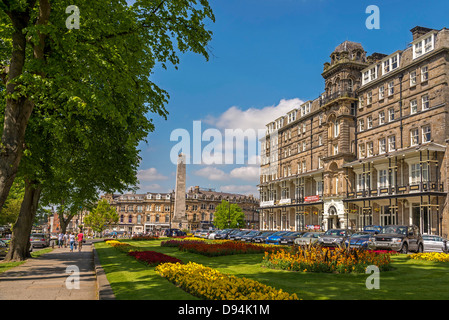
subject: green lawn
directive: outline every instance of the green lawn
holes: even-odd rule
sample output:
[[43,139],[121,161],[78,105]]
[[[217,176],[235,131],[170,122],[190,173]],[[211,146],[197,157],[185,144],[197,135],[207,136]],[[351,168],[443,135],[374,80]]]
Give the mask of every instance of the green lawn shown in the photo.
[[[152,241],[129,241],[131,245],[160,252],[179,258],[184,262],[193,261],[217,269],[222,272],[254,279],[268,285],[281,289],[290,293],[296,293],[300,299],[308,300],[331,299],[348,300],[363,299],[367,300],[376,299],[449,299],[449,263],[421,261],[408,259],[406,255],[392,256],[394,270],[380,273],[380,289],[368,290],[365,285],[368,274],[330,274],[294,272],[261,268],[262,254],[238,255],[215,257],[211,258],[196,254],[182,252],[175,248],[160,247],[160,239]],[[191,295],[186,293],[155,273],[154,268],[147,267],[104,243],[100,242],[95,244],[103,267],[117,299],[121,300],[132,299],[152,300],[165,299],[170,300],[197,299]]]

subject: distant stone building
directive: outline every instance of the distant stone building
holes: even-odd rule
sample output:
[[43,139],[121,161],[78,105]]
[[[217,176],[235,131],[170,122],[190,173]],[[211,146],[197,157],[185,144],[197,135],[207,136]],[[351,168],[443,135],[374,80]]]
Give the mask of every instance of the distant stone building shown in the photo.
[[449,66],[449,29],[436,30],[421,27],[411,29],[413,40],[407,48],[388,54],[374,53],[368,57],[361,44],[347,41],[337,46],[330,56],[330,62],[325,62],[323,73],[325,91],[318,98],[307,102],[283,116],[268,123],[266,135],[262,140],[260,191],[260,229],[302,230],[308,227],[325,229],[336,228],[362,229],[364,225],[411,224],[417,225],[423,233],[436,234],[447,236],[449,229],[447,195],[449,179],[447,175],[449,126],[448,120],[449,102],[448,76]]
[[[126,194],[118,195],[108,194],[104,196],[114,208],[115,207],[119,215],[119,223],[113,230],[125,232],[128,234],[139,233],[143,233],[170,228],[179,228],[179,225],[173,221],[174,203],[174,192],[167,193]],[[218,192],[211,189],[205,189],[197,186],[188,190],[185,194],[185,219],[188,230],[195,230],[201,228],[208,228],[213,226],[215,207],[225,200],[239,205],[245,214],[245,225],[241,228],[258,228],[259,224],[259,218],[258,210],[259,200],[250,194],[249,196],[237,194]]]

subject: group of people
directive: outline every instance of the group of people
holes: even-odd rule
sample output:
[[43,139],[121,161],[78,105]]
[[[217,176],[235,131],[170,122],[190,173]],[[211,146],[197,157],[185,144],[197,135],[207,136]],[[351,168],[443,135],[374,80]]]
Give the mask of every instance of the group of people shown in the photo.
[[76,251],[77,244],[80,252],[81,251],[84,234],[80,231],[76,236],[74,232],[68,232],[64,234],[63,233],[59,233],[58,238],[58,247],[60,248],[70,246],[70,251],[73,252],[74,247]]

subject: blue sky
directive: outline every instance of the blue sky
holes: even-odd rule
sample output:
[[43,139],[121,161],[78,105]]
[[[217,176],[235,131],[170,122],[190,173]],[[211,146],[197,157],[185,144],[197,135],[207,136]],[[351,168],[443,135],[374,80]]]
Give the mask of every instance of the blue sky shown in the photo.
[[[388,54],[407,47],[412,39],[410,29],[418,25],[438,29],[449,26],[449,1],[387,0],[383,1],[347,0],[209,0],[216,18],[216,23],[209,22],[209,28],[215,33],[209,47],[212,53],[209,61],[198,55],[190,53],[182,55],[178,71],[171,67],[167,70],[157,68],[151,79],[170,93],[170,100],[167,106],[169,112],[168,121],[152,115],[156,128],[148,137],[148,144],[141,144],[140,192],[166,192],[174,188],[176,167],[170,160],[170,152],[178,142],[169,140],[174,129],[185,129],[193,136],[193,121],[201,121],[202,132],[208,128],[216,128],[222,132],[226,129],[263,127],[266,123],[295,107],[302,101],[316,98],[323,91],[324,81],[321,75],[323,66],[336,46],[346,40],[360,42],[369,55],[375,52]],[[191,164],[187,166],[187,187],[197,185],[222,191],[257,195],[258,165],[240,164]],[[379,7],[380,29],[367,29],[364,22],[371,14],[365,12],[368,5],[375,5]],[[203,149],[209,142],[202,142]]]

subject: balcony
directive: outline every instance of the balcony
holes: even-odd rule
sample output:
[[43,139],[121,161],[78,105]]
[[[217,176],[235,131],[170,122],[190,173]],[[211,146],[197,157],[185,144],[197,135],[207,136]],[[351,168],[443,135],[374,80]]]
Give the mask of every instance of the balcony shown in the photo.
[[425,193],[444,193],[444,184],[439,182],[434,182],[430,181],[416,184],[410,184],[402,186],[389,187],[360,190],[355,192],[351,192],[347,194],[347,199],[372,198],[378,198],[388,196],[413,196],[414,194]]
[[355,98],[355,93],[351,90],[341,90],[331,94],[327,94],[325,93],[321,95],[320,102],[320,107],[321,107],[333,101],[334,100],[341,98]]

